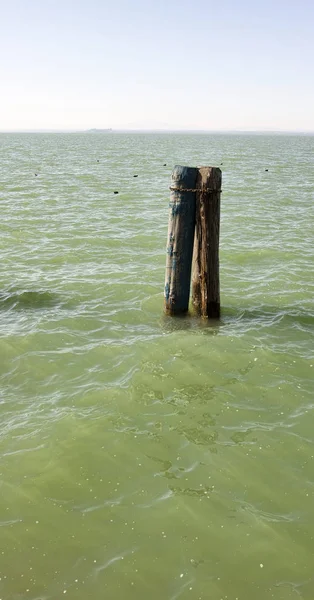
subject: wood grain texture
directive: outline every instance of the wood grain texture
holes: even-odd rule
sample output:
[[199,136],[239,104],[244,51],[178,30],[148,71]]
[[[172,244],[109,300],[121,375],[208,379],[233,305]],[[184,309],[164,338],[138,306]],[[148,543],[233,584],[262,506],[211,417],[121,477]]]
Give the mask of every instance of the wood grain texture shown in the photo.
[[196,219],[193,261],[192,286],[192,297],[193,307],[199,315],[210,318],[220,318],[220,294],[219,271],[219,244],[220,222],[220,195],[222,179],[221,170],[215,167],[199,167],[197,176],[196,187],[199,191],[196,194]]
[[195,225],[195,215],[196,195],[195,191],[180,191],[180,189],[184,190],[189,189],[195,190],[197,174],[198,172],[196,168],[179,166],[175,166],[172,173],[171,182],[171,187],[177,188],[171,191],[169,209],[169,220],[167,246],[166,273],[165,282],[165,312],[173,315],[187,312],[189,305],[191,273]]

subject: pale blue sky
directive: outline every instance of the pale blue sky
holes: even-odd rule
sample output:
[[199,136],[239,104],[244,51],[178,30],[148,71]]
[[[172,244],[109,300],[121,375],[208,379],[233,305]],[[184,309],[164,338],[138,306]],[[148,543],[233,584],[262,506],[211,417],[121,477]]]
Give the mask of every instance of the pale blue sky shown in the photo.
[[131,128],[226,130],[295,130],[314,131],[314,0],[233,1],[151,0],[113,0],[2,0],[0,31],[1,86],[0,103],[0,130],[42,129]]

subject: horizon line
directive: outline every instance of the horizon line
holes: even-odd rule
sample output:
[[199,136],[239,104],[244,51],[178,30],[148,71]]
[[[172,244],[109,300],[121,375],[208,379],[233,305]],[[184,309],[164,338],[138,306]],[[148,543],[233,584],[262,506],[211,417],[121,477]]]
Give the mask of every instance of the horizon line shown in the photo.
[[0,133],[89,133],[93,134],[97,133],[101,134],[120,133],[130,132],[131,133],[143,133],[147,132],[154,133],[202,133],[239,134],[239,133],[254,134],[314,134],[314,130],[280,129],[197,129],[145,128],[101,128],[83,129],[51,128],[41,128],[39,129],[0,129]]

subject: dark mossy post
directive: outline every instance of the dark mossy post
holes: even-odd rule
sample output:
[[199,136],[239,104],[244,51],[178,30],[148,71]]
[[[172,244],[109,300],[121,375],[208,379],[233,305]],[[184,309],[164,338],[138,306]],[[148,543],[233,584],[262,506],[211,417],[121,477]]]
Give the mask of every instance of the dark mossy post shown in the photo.
[[195,217],[196,195],[195,190],[198,171],[196,168],[179,166],[175,166],[172,173],[171,184],[171,191],[169,209],[169,221],[167,247],[166,272],[165,285],[165,311],[169,314],[183,314],[188,311],[189,303],[191,274],[195,227]]
[[219,271],[219,243],[220,221],[220,200],[222,177],[220,169],[215,167],[199,167],[196,185],[197,190],[196,195],[196,217],[192,281],[192,300],[194,308],[199,315],[210,318],[220,318],[220,294]]

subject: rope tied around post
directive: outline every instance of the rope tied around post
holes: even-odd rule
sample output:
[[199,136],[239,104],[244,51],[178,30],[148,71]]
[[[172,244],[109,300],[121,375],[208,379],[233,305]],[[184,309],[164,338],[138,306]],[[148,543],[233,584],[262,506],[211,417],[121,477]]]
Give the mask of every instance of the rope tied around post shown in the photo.
[[198,192],[203,193],[221,193],[222,191],[221,189],[217,190],[210,188],[182,188],[170,186],[169,189],[171,191],[185,192],[189,192],[198,193]]

